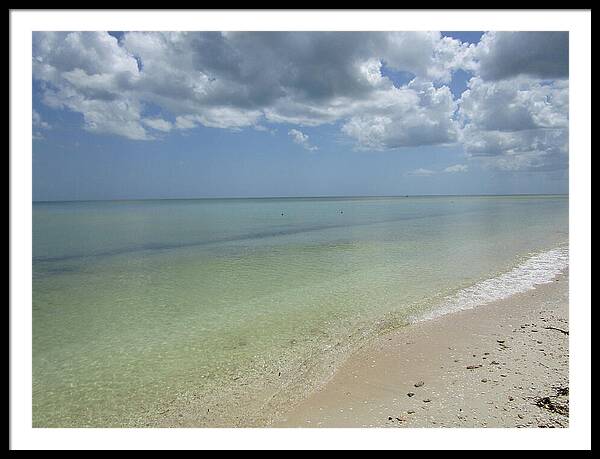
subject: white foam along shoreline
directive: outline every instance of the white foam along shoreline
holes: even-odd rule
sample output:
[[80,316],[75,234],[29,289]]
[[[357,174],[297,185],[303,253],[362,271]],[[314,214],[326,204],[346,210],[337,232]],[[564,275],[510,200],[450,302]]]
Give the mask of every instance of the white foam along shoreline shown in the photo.
[[412,318],[410,322],[415,323],[433,319],[466,309],[470,309],[512,296],[512,295],[534,289],[538,285],[545,284],[551,282],[563,271],[568,267],[569,259],[569,250],[567,245],[535,254],[506,273],[477,283],[445,298],[434,310]]

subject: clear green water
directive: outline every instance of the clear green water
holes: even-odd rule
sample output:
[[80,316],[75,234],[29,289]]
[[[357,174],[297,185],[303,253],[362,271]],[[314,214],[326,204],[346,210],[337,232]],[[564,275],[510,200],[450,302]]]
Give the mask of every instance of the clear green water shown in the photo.
[[33,204],[33,426],[254,425],[264,422],[299,392],[314,385],[345,351],[373,334],[405,323],[412,316],[429,313],[441,300],[483,280],[505,273],[531,255],[566,244],[568,237],[568,197],[471,197],[248,199],[40,203]]

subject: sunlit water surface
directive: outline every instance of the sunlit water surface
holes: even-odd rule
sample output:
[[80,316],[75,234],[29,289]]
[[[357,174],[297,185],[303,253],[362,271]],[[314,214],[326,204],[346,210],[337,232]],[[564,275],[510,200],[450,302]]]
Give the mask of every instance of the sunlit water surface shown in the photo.
[[521,196],[517,197],[440,197],[180,200],[46,203],[33,204],[33,426],[260,425],[329,375],[342,356],[368,338],[412,321],[472,306],[544,281],[551,270],[561,269],[568,259],[568,198]]

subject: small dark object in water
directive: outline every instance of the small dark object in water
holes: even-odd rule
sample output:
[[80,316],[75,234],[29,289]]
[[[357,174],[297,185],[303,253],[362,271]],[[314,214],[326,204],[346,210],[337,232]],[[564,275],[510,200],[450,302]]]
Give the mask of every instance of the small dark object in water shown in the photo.
[[284,213],[282,211],[281,216],[284,216]]

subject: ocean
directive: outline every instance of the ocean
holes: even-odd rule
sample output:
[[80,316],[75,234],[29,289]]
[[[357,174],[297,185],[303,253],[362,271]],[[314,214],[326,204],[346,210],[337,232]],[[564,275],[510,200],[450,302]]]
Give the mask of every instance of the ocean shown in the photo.
[[475,307],[548,281],[568,265],[568,196],[427,196],[419,197],[291,198],[52,202],[33,204],[33,427],[232,426],[263,425],[304,394],[323,384],[347,354],[378,334],[468,307]]

